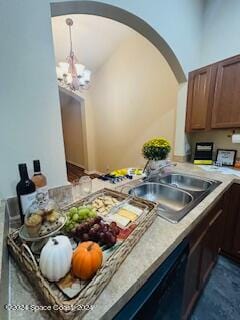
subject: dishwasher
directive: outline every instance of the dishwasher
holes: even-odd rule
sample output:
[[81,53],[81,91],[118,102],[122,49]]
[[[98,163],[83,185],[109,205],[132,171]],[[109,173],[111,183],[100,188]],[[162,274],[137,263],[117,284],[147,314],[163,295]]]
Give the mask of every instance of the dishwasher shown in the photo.
[[189,250],[189,245],[186,238],[170,255],[150,277],[147,281],[132,298],[119,312],[114,318],[114,320],[145,320],[143,319],[152,320],[180,320],[182,311],[183,301],[184,280],[185,272]]

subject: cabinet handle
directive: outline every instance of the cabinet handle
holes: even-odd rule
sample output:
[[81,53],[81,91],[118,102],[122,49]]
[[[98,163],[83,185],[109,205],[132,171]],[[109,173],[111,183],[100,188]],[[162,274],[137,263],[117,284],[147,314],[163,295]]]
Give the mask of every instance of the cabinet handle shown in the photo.
[[223,213],[223,211],[221,208],[217,213],[213,219],[209,224],[209,227],[211,227],[222,213]]

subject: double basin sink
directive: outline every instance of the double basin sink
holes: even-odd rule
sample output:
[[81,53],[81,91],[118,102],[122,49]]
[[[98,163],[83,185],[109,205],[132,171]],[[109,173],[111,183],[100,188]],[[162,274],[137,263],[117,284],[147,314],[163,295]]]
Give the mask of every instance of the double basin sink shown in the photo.
[[174,172],[173,172],[163,175],[155,175],[149,178],[147,178],[140,184],[130,189],[129,194],[155,202],[158,214],[160,216],[173,223],[177,223],[202,200],[220,184],[220,182],[215,180],[204,179],[196,176]]

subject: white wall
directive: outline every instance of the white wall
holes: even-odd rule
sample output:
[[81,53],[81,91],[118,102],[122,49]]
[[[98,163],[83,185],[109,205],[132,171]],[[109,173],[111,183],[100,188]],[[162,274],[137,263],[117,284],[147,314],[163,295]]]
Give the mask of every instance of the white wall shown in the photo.
[[98,171],[104,172],[118,168],[131,166],[136,167],[142,167],[146,162],[141,153],[142,146],[145,141],[157,136],[163,136],[169,140],[174,147],[175,124],[178,84],[172,71],[163,57],[153,45],[139,34],[135,34],[123,43],[122,43],[106,63],[95,73],[90,92],[94,111],[95,129],[96,163]]
[[120,7],[140,17],[152,26],[167,42],[173,50],[180,62],[186,74],[191,70],[195,68],[199,65],[200,57],[200,40],[202,32],[202,21],[204,5],[204,0],[173,0],[169,1],[163,0],[151,0],[153,1],[145,0],[138,1],[120,0],[98,0],[102,2]]
[[17,167],[17,163],[26,162],[31,172],[33,159],[40,159],[43,170],[47,175],[50,186],[63,184],[67,183],[59,101],[55,72],[55,65],[52,41],[49,4],[45,2],[39,2],[28,0],[24,1],[0,1],[0,16],[1,26],[0,30],[1,48],[0,71],[1,69],[0,100],[1,115],[0,120],[0,192],[5,196],[14,195],[16,183],[19,179]]
[[[35,1],[29,0],[20,1],[16,0],[2,0],[0,4],[0,21],[1,55],[0,64],[1,76],[0,95],[1,99],[0,138],[1,161],[0,172],[0,191],[6,196],[15,194],[15,186],[18,179],[17,166],[18,162],[27,162],[30,168],[32,158],[40,158],[43,168],[49,179],[50,186],[66,183],[66,173],[58,92],[55,74],[55,65],[51,31],[50,0]],[[103,1],[123,8],[139,16],[155,28],[169,44],[182,64],[186,73],[198,64],[199,56],[199,38],[201,34],[202,0],[178,0],[170,1],[160,0],[150,2],[146,0],[139,1],[117,0]]]
[[204,23],[201,60],[201,65],[205,65],[230,57],[236,55],[240,53],[240,0],[207,0],[206,4],[204,16]]

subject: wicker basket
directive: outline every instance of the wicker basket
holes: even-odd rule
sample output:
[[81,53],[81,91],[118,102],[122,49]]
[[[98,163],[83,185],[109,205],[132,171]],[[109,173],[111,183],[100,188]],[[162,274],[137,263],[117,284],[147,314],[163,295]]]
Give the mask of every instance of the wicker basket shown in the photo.
[[[87,306],[91,306],[115,273],[120,265],[154,220],[156,216],[154,208],[154,203],[149,202],[139,198],[134,197],[130,200],[139,207],[143,206],[147,209],[137,221],[137,226],[116,250],[112,254],[98,271],[94,277],[75,298],[69,299],[62,293],[54,283],[50,283],[41,273],[37,262],[29,247],[19,238],[19,230],[14,231],[13,233],[9,234],[7,241],[8,247],[12,255],[35,288],[40,298],[45,305],[50,305],[53,318],[59,319],[75,319],[73,318],[81,319],[88,310]],[[122,201],[127,198],[127,195],[119,192],[106,189],[104,189],[84,199],[65,208],[66,209],[74,205],[84,203],[93,197],[103,193],[106,195],[110,195],[115,197]]]

